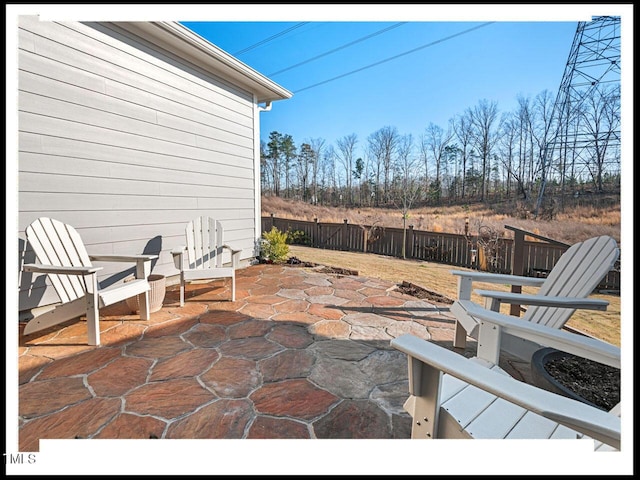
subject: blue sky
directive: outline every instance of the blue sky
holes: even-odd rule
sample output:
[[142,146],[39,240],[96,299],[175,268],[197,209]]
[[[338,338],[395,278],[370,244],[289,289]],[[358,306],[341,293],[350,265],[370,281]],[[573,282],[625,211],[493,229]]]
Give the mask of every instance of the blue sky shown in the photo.
[[281,22],[183,22],[184,25],[295,94],[291,99],[274,102],[272,110],[261,114],[261,139],[265,141],[272,130],[291,135],[298,146],[311,138],[322,138],[333,145],[341,137],[355,133],[358,137],[358,146],[364,147],[368,135],[385,126],[396,127],[401,134],[411,133],[416,141],[431,122],[445,128],[450,119],[484,100],[495,101],[502,113],[516,108],[518,95],[534,97],[545,89],[550,91],[554,99],[561,82],[578,23],[578,20],[555,22],[493,22],[489,21],[449,22],[363,22],[341,21]]

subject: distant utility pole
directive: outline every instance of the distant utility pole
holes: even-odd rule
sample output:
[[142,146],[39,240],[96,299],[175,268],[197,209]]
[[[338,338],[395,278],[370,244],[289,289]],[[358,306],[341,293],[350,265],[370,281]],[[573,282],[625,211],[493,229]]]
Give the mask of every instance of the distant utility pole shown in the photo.
[[560,184],[563,203],[566,183],[589,178],[601,189],[603,176],[620,174],[620,62],[621,58],[620,37],[621,17],[599,16],[588,22],[579,22],[552,113],[555,131],[545,150],[542,161],[541,184],[535,209],[536,216],[543,203],[546,184],[550,178],[557,178]]

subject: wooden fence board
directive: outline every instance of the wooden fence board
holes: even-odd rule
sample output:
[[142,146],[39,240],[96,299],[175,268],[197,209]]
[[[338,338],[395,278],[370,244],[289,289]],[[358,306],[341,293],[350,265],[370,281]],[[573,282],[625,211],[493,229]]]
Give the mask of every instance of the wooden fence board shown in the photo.
[[[269,231],[274,226],[281,231],[302,231],[309,239],[312,247],[346,251],[364,252],[397,257],[402,257],[403,241],[406,248],[405,254],[406,258],[447,264],[453,266],[474,269],[485,269],[492,272],[512,274],[514,241],[504,237],[494,244],[493,252],[486,254],[481,253],[482,248],[481,241],[478,236],[414,230],[411,226],[404,236],[402,228],[378,227],[379,239],[373,235],[372,226],[344,223],[330,223],[277,218],[273,216],[262,216],[262,231]],[[523,249],[524,275],[543,277],[550,271],[568,247],[539,241],[525,241]],[[618,268],[611,271],[599,285],[597,289],[604,290],[620,291],[620,272]],[[492,263],[488,257],[495,257]]]

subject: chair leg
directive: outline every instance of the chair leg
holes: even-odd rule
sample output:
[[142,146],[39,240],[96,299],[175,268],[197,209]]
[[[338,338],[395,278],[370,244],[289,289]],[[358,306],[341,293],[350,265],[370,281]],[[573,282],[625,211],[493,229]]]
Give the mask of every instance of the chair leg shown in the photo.
[[235,302],[235,273],[233,273],[231,277],[231,301],[234,302]]
[[185,300],[185,281],[184,276],[181,272],[180,285],[180,307],[184,306]]
[[140,312],[140,318],[143,320],[150,320],[150,304],[149,291],[147,291],[142,294],[138,295],[138,300]]
[[466,348],[466,339],[467,333],[460,323],[456,320],[454,335],[453,346],[457,348]]
[[86,293],[87,305],[86,311],[88,334],[88,344],[92,346],[100,345],[99,313],[98,310],[98,299],[97,288],[94,288],[93,293],[89,292]]

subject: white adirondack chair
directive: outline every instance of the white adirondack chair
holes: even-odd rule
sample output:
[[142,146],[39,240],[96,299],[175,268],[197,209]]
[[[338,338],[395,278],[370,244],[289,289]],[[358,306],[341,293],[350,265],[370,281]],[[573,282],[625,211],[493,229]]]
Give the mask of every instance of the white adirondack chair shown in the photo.
[[[140,318],[147,321],[150,317],[149,308],[149,284],[147,279],[151,271],[151,263],[158,255],[88,255],[81,237],[73,227],[51,218],[40,217],[25,229],[27,239],[33,249],[39,263],[24,264],[23,271],[46,274],[61,301],[58,305],[30,320],[25,327],[22,335],[27,335],[81,316],[86,313],[89,345],[100,345],[99,309],[137,295],[140,307]],[[102,268],[93,265],[91,261],[104,262],[131,262],[136,264],[135,280],[124,283],[116,283],[105,288],[99,288],[97,274]]]
[[[599,236],[572,245],[560,258],[546,278],[537,278],[472,271],[453,270],[451,273],[458,276],[458,300],[467,300],[471,299],[472,285],[474,281],[500,284],[540,287],[534,295],[488,290],[474,290],[475,293],[485,298],[485,308],[499,312],[501,303],[529,306],[520,320],[560,329],[564,326],[576,309],[606,310],[608,302],[600,300],[587,298],[614,266],[620,254],[616,241],[610,236]],[[478,339],[478,323],[472,316],[460,315],[457,319],[454,346],[464,348],[466,344],[466,335]],[[502,349],[527,360],[540,345],[507,335],[502,342]]]
[[[393,347],[407,354],[409,373],[409,397],[403,408],[413,417],[412,438],[487,439],[593,439],[595,450],[619,450],[621,438],[620,403],[609,412],[522,382],[510,376],[495,363],[478,357],[468,358],[407,333],[391,341]],[[537,324],[527,324],[507,315],[499,315],[471,304],[467,307],[482,318],[481,330],[490,330],[499,337],[502,331],[526,336],[553,347],[596,361],[620,368],[620,349],[605,342]]]
[[[225,278],[231,279],[231,301],[235,301],[235,271],[238,266],[241,250],[223,243],[224,232],[221,222],[206,216],[200,216],[188,222],[185,228],[186,245],[178,247],[172,250],[175,267],[180,270],[180,306],[184,306],[185,284],[192,281],[201,280],[209,280]],[[229,251],[231,256],[231,266],[223,266],[223,254],[225,250]]]

